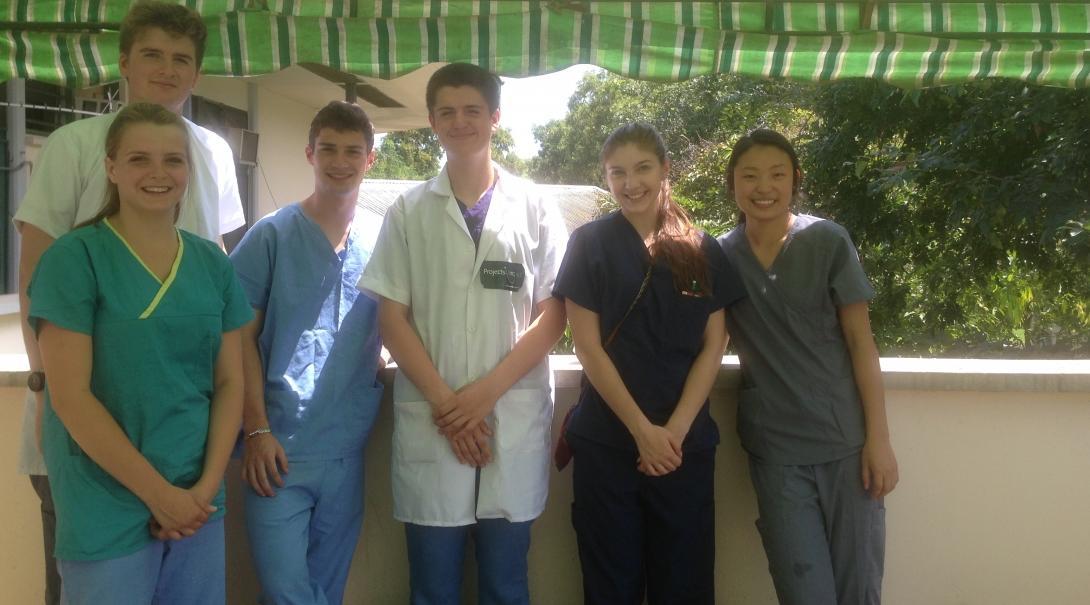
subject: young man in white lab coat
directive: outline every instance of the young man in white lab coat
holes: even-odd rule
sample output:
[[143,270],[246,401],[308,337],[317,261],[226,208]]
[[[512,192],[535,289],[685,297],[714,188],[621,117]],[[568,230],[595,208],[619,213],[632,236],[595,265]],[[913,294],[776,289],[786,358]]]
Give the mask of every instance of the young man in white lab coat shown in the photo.
[[395,417],[392,476],[395,517],[406,523],[413,605],[459,603],[466,540],[472,535],[478,567],[479,603],[528,604],[527,561],[531,522],[543,511],[547,494],[552,410],[552,383],[547,356],[566,324],[563,304],[550,294],[566,245],[566,228],[554,203],[542,199],[532,184],[508,173],[491,161],[491,138],[499,119],[499,78],[471,64],[450,64],[435,72],[427,85],[428,118],[446,153],[447,164],[438,176],[405,193],[388,211],[372,257],[359,285],[381,297],[379,321],[384,343],[399,366],[394,385]]

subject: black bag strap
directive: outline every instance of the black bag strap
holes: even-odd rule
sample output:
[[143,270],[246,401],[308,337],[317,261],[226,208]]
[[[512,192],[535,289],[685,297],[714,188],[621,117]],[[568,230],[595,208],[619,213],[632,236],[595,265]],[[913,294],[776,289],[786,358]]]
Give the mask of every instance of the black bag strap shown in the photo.
[[648,266],[638,291],[621,320],[617,323],[603,344],[603,349],[609,346],[616,336],[621,326],[630,315],[636,305],[646,290],[652,274],[653,260]]

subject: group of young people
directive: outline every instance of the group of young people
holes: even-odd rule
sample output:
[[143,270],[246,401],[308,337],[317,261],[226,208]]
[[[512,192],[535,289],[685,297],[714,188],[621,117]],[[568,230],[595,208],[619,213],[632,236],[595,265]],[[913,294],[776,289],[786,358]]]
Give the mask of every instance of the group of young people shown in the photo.
[[257,222],[227,258],[219,237],[244,223],[229,148],[221,138],[179,116],[198,76],[206,33],[199,16],[178,4],[140,1],[121,25],[121,68],[131,99],[120,113],[75,122],[50,135],[15,219],[22,233],[20,272],[25,340],[31,365],[22,462],[42,500],[49,603],[222,603],[226,600],[223,476],[233,450],[242,457],[246,526],[264,603],[340,604],[363,518],[364,448],[382,397],[383,344],[395,362],[392,478],[395,518],[405,523],[412,604],[459,603],[467,542],[474,542],[480,604],[527,604],[531,522],[545,510],[552,455],[552,379],[547,356],[568,324],[586,377],[562,436],[574,460],[572,514],[587,603],[715,604],[714,460],[719,434],[707,401],[730,336],[742,360],[738,427],[758,499],[760,532],[781,603],[879,603],[883,567],[884,497],[898,483],[866,301],[873,295],[851,241],[838,224],[795,212],[802,175],[797,155],[783,135],[759,128],[739,139],[725,175],[742,221],[718,240],[698,230],[670,194],[668,150],[654,127],[636,122],[619,127],[602,145],[601,170],[618,209],[569,233],[555,204],[492,161],[490,143],[500,117],[500,81],[478,66],[454,63],[437,70],[426,87],[428,118],[447,156],[442,173],[402,195],[388,211],[372,250],[356,211],[357,190],[374,160],[374,126],[359,107],[334,101],[316,113],[304,152],[313,172],[313,193]]

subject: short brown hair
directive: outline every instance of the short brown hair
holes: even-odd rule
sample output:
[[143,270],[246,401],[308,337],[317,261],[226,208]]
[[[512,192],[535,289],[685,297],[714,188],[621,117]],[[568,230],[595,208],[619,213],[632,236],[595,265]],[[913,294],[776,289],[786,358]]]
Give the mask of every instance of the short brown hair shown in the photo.
[[374,139],[374,128],[371,121],[362,108],[354,104],[341,101],[331,101],[317,113],[311,122],[308,141],[310,147],[313,148],[318,135],[323,128],[330,128],[339,132],[362,132],[366,140],[368,153],[373,149]]
[[452,63],[444,66],[432,74],[426,86],[426,106],[429,113],[434,111],[438,90],[448,86],[453,87],[470,86],[480,93],[488,105],[489,111],[494,113],[500,107],[500,88],[502,83],[498,76],[476,65],[468,63]]
[[195,59],[197,68],[200,68],[204,55],[207,36],[207,29],[200,15],[186,6],[159,1],[141,0],[133,5],[122,21],[120,32],[120,53],[128,55],[136,38],[149,28],[158,28],[174,36],[184,36],[193,42],[196,54]]

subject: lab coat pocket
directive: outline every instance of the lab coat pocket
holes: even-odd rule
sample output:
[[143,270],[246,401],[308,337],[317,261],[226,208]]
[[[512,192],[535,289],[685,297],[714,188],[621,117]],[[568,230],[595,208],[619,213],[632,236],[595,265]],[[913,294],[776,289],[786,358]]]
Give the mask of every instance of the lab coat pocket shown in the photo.
[[503,517],[513,521],[525,521],[537,517],[544,507],[548,489],[552,403],[546,391],[535,389],[511,390],[501,398],[495,409],[495,437],[497,448],[494,459],[495,469],[482,476],[482,488],[478,506],[478,514],[483,517]]
[[439,446],[445,443],[433,421],[431,406],[427,401],[408,401],[406,402],[395,402],[394,427],[394,454],[396,459],[405,462],[434,462],[438,460]]
[[499,449],[504,452],[531,451],[543,448],[550,449],[550,436],[552,416],[552,405],[546,393],[536,389],[512,389],[500,398],[495,408],[495,433]]

